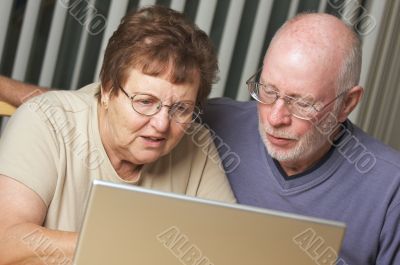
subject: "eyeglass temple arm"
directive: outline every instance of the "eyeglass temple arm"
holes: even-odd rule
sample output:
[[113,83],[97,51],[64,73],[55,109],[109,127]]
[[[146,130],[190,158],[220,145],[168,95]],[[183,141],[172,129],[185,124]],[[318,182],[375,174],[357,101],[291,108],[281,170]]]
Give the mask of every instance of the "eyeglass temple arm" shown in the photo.
[[313,106],[314,108],[317,112],[321,112],[323,110],[328,106],[334,102],[339,98],[344,95],[349,91],[346,90],[342,92],[337,96],[329,102],[322,107],[322,108],[318,110],[315,106]]

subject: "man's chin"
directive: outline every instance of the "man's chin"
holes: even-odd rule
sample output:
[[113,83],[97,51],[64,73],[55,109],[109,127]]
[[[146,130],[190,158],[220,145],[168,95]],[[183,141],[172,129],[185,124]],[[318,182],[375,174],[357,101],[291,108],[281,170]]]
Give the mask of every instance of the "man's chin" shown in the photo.
[[297,159],[287,154],[275,153],[273,153],[269,152],[269,155],[274,159],[280,162],[292,162],[293,160],[293,162]]
[[282,149],[273,147],[269,144],[266,145],[268,153],[271,157],[281,162],[286,162],[295,161],[299,159],[301,155],[296,153],[294,148],[283,150]]

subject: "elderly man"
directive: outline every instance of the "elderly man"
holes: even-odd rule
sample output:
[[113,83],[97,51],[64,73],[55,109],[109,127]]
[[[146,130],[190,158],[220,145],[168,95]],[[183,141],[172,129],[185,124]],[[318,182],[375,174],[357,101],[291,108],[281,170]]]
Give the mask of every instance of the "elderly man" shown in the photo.
[[[307,14],[298,16],[287,22],[276,34],[265,56],[262,69],[249,79],[247,83],[251,95],[257,102],[237,102],[227,99],[209,100],[203,120],[214,130],[216,143],[226,168],[233,189],[239,203],[344,222],[347,228],[341,252],[337,254],[337,265],[400,264],[400,154],[368,136],[348,120],[348,116],[361,99],[363,89],[358,85],[361,65],[361,51],[360,42],[355,34],[337,18],[324,14]],[[336,255],[326,259],[318,248],[319,241],[310,240],[301,246],[311,257],[310,264],[335,264]],[[240,158],[240,163],[233,166],[230,159],[223,159],[226,154],[226,146]],[[14,88],[21,86],[19,98],[24,98],[23,84],[17,83]],[[0,83],[7,84],[10,80],[0,79]]]
[[[361,265],[374,264],[400,264],[400,154],[368,136],[347,119],[360,100],[364,90],[358,85],[361,65],[361,53],[360,42],[355,34],[339,19],[327,14],[302,14],[287,22],[275,35],[264,58],[262,69],[247,81],[250,94],[257,102],[236,102],[226,99],[211,100],[206,110],[205,120],[218,136],[240,157],[240,165],[234,170],[229,170],[229,179],[239,203],[344,222],[347,226],[341,253],[337,253],[337,264]],[[326,260],[318,260],[322,253],[313,245],[321,242],[310,242],[302,246],[317,264],[333,264],[336,257]],[[223,148],[219,148],[222,157]]]

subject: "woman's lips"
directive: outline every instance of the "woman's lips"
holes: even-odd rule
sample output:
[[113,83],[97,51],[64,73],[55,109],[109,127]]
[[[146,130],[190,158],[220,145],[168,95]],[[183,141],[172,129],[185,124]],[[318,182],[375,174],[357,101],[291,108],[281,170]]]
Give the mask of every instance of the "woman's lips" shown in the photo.
[[145,146],[150,147],[159,147],[165,142],[166,138],[162,137],[146,136],[144,136],[140,137],[142,138],[145,145]]

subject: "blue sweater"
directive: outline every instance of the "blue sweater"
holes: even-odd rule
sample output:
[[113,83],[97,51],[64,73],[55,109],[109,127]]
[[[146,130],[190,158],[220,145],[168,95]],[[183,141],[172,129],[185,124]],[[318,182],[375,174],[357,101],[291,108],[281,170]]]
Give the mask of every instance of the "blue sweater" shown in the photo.
[[[202,119],[216,135],[215,141],[227,172],[232,188],[239,203],[254,206],[343,222],[348,225],[337,265],[400,264],[400,153],[369,136],[348,121],[342,125],[346,132],[330,151],[312,168],[296,176],[287,177],[276,161],[269,156],[258,132],[258,116],[255,102],[237,102],[226,98],[209,100]],[[236,160],[232,164],[232,154],[235,154]],[[226,155],[229,150],[230,155]]]

